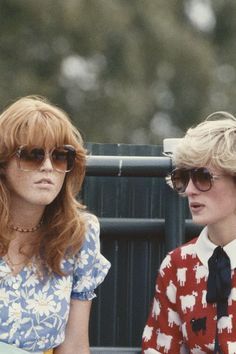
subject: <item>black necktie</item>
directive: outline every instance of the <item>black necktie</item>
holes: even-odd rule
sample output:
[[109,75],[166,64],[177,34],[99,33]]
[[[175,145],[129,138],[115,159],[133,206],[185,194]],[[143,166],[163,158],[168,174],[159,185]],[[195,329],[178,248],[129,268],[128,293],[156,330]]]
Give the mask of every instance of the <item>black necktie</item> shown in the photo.
[[223,316],[228,316],[228,298],[230,294],[231,290],[231,270],[230,259],[221,246],[217,246],[208,261],[209,273],[207,284],[207,292],[206,299],[208,303],[217,303],[217,319],[219,319]]
[[[231,290],[231,268],[230,259],[221,246],[217,246],[208,261],[209,273],[207,284],[207,292],[206,299],[208,303],[216,303],[217,307],[217,321],[223,316],[228,316],[228,298],[230,294]],[[217,322],[216,324],[216,332],[215,339],[214,354],[222,353],[222,351],[219,343]]]

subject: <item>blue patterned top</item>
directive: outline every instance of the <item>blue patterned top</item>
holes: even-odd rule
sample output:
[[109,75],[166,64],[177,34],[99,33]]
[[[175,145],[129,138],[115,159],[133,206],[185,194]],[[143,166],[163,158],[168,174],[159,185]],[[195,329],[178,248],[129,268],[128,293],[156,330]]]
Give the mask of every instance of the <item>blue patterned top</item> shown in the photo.
[[0,341],[12,344],[25,350],[31,352],[43,351],[51,348],[56,347],[64,341],[65,333],[65,329],[68,318],[70,306],[70,299],[87,300],[91,300],[96,296],[94,292],[95,288],[103,281],[110,267],[110,263],[100,254],[99,228],[99,224],[96,218],[88,213],[88,225],[84,243],[80,251],[75,256],[64,259],[62,263],[62,270],[67,274],[63,276],[53,274],[43,279],[38,278],[36,265],[27,265],[16,275],[12,275],[8,264],[0,257]]

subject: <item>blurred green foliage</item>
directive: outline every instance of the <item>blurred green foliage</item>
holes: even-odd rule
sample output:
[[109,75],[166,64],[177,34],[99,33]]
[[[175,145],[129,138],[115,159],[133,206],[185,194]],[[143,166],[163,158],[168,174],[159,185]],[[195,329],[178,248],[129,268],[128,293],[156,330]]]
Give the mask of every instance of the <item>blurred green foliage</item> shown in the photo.
[[30,94],[44,95],[67,111],[84,136],[86,141],[121,143],[160,143],[164,137],[180,137],[186,128],[203,119],[207,114],[217,110],[226,110],[235,113],[236,49],[235,45],[236,33],[236,0],[67,0],[1,0],[0,5],[0,105],[1,109],[18,97]]

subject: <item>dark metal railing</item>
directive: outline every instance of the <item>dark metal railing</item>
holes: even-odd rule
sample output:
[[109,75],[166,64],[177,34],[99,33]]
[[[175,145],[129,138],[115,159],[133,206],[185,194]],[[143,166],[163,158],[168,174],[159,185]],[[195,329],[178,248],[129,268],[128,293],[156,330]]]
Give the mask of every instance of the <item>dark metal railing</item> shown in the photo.
[[[135,231],[136,236],[142,235],[148,230],[150,235],[165,234],[165,239],[166,251],[173,249],[199,231],[199,228],[193,225],[191,221],[185,221],[183,202],[183,198],[181,198],[166,185],[165,196],[165,202],[166,206],[165,215],[165,219],[135,219],[105,218],[101,219],[101,226],[102,236],[107,236],[111,237],[115,235],[124,236]],[[138,177],[164,177],[172,170],[172,162],[170,158],[165,156],[161,157],[157,156],[108,156],[92,155],[87,158],[86,176],[91,176]]]
[[87,170],[86,174],[89,176],[112,176],[121,177],[125,176],[144,177],[164,177],[171,169],[171,159],[167,157],[135,156],[96,156],[95,155],[87,157]]
[[[101,232],[104,238],[121,238],[129,237],[135,234],[135,238],[139,239],[141,237],[146,234],[151,238],[165,233],[165,219],[158,219],[150,218],[152,219],[142,218],[99,218],[101,226]],[[185,230],[188,240],[198,235],[201,228],[200,226],[193,224],[191,220],[185,220]]]

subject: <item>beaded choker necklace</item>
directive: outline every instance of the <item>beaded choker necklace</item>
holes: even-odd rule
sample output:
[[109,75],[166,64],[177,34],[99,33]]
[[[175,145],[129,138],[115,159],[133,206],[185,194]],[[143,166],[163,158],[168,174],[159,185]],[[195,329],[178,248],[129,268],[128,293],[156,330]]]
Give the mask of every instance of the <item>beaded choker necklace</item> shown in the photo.
[[42,223],[42,219],[37,225],[31,228],[23,228],[18,226],[10,225],[10,227],[12,230],[24,233],[34,232],[40,228],[43,222]]

